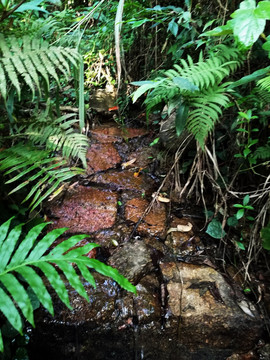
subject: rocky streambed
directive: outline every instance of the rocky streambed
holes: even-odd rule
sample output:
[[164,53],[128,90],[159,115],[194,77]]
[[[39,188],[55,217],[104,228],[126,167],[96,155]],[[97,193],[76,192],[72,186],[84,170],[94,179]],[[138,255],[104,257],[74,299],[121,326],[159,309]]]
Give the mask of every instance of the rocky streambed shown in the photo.
[[88,168],[86,176],[70,186],[64,197],[47,211],[47,217],[53,223],[52,227],[69,227],[69,234],[83,233],[90,234],[91,239],[82,241],[81,245],[89,241],[98,243],[101,247],[89,254],[115,267],[137,287],[137,296],[126,292],[111,280],[95,273],[96,289],[85,283],[90,300],[89,304],[72,289],[70,293],[73,310],[69,311],[53,293],[56,314],[54,319],[42,309],[38,310],[36,321],[37,325],[31,336],[30,349],[30,359],[130,360],[153,359],[167,360],[198,359],[244,359],[241,354],[247,359],[258,359],[252,351],[260,338],[264,324],[255,306],[247,299],[239,286],[235,285],[219,272],[213,259],[209,259],[191,216],[173,216],[170,211],[171,205],[166,194],[158,198],[156,192],[161,180],[153,176],[157,155],[149,145],[153,139],[142,129],[121,129],[114,125],[108,124],[91,131],[91,145],[88,151]]

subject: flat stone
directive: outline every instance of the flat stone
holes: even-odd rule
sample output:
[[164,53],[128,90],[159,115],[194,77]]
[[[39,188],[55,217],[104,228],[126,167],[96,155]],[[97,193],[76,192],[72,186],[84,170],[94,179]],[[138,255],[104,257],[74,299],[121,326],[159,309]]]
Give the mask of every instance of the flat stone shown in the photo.
[[88,168],[87,166],[87,174],[92,174],[100,171],[104,171],[114,167],[121,162],[121,158],[117,151],[113,145],[109,143],[98,143],[96,144],[92,144],[88,150],[86,156]]
[[254,306],[243,296],[240,300],[233,297],[233,290],[220,274],[213,268],[184,263],[174,263],[161,263],[160,266],[164,280],[167,284],[169,312],[171,316],[168,321],[168,325],[172,330],[181,317],[181,321],[180,325],[181,331],[179,335],[181,343],[185,345],[197,344],[201,346],[205,345],[220,348],[231,348],[245,350],[250,350],[260,336],[262,328],[262,322]]
[[131,139],[137,137],[143,136],[147,134],[147,131],[144,129],[129,128],[111,127],[102,126],[90,131],[91,132],[92,138],[102,143],[112,143],[121,141],[124,139]]
[[139,280],[150,272],[153,268],[152,261],[148,250],[145,244],[141,241],[137,241],[133,243],[126,243],[121,247],[115,251],[109,260],[109,265],[118,269],[121,274],[128,278],[129,281],[136,284]]
[[72,193],[68,194],[60,205],[53,206],[50,208],[52,216],[51,221],[53,221],[53,228],[67,227],[69,228],[68,233],[90,233],[113,226],[115,222],[117,213],[117,194],[110,191],[104,191],[89,187],[78,186],[76,189],[73,189]]
[[[166,209],[164,203],[156,203],[152,208],[148,214],[144,217],[138,226],[137,231],[147,235],[156,236],[161,237],[159,238],[164,238],[166,233]],[[125,208],[125,216],[127,220],[137,223],[143,215],[149,204],[145,199],[135,198],[127,201]]]
[[134,176],[134,171],[125,170],[120,172],[108,172],[95,175],[90,181],[100,184],[105,184],[116,190],[129,190],[139,192],[143,194],[149,194],[153,188],[154,184],[153,180],[148,177],[143,172],[137,177]]

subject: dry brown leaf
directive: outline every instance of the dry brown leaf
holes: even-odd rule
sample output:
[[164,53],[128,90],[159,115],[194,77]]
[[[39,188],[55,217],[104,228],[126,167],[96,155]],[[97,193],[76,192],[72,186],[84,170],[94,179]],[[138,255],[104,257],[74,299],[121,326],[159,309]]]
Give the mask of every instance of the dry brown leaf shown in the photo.
[[157,198],[157,199],[159,202],[168,203],[170,202],[170,199],[164,197],[159,195]]
[[124,169],[136,162],[137,159],[135,158],[132,159],[126,162],[122,163],[122,169]]
[[192,225],[189,221],[187,225],[176,225],[178,226],[174,228],[170,228],[167,233],[168,234],[172,232],[188,232],[192,229]]

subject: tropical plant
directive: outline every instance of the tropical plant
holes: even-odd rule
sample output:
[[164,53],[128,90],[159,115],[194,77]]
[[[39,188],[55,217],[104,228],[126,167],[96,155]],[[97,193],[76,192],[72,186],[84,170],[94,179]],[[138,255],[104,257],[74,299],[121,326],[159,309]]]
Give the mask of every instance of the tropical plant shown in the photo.
[[[136,293],[136,288],[124,277],[115,269],[95,259],[91,259],[84,255],[99,245],[92,243],[76,248],[72,248],[81,240],[89,236],[86,235],[75,235],[55,246],[49,252],[48,250],[53,244],[55,240],[67,230],[66,228],[56,229],[49,232],[40,240],[38,241],[39,236],[48,223],[42,223],[30,229],[21,242],[20,240],[23,224],[20,224],[9,230],[12,218],[0,226],[0,310],[14,328],[21,334],[23,330],[23,317],[34,327],[33,307],[30,299],[29,288],[32,289],[40,303],[53,315],[54,311],[51,297],[43,281],[40,272],[42,272],[63,303],[70,309],[72,308],[70,304],[67,290],[65,284],[60,275],[60,271],[65,276],[71,286],[83,297],[88,300],[88,296],[82,282],[82,280],[74,269],[73,264],[75,264],[80,272],[82,278],[95,287],[95,279],[88,269],[93,269],[103,275],[110,277],[126,290]],[[3,341],[0,329],[0,351],[3,351]],[[58,267],[59,271],[54,267],[54,263]]]
[[73,127],[79,120],[75,118],[75,114],[64,115],[56,119],[51,119],[43,115],[34,121],[30,121],[30,124],[25,129],[20,131],[21,135],[26,137],[35,145],[46,145],[46,148],[54,152],[61,151],[63,156],[67,158],[76,158],[80,159],[85,169],[87,167],[86,160],[86,153],[89,146],[89,140],[86,135],[74,131]]
[[7,98],[9,84],[12,84],[16,90],[20,99],[22,83],[26,84],[31,90],[33,97],[36,93],[36,87],[41,92],[40,79],[40,75],[49,89],[49,79],[50,75],[60,86],[59,77],[56,70],[57,68],[67,79],[70,72],[70,63],[77,67],[81,61],[81,57],[75,49],[53,46],[39,38],[29,38],[26,34],[21,40],[13,36],[5,37],[0,33],[0,89],[3,99]]
[[198,63],[194,63],[193,59],[189,55],[187,60],[181,59],[180,61],[181,65],[175,64],[173,69],[165,71],[159,76],[153,80],[147,81],[133,82],[134,85],[140,86],[133,95],[133,103],[148,90],[148,93],[145,101],[147,109],[147,114],[158,104],[168,104],[168,116],[174,110],[176,111],[175,124],[176,132],[178,137],[185,128],[193,134],[203,148],[206,138],[223,112],[221,107],[225,107],[230,100],[226,94],[228,84],[221,84],[224,78],[228,76],[236,70],[241,64],[241,55],[237,49],[232,47],[230,48],[223,45],[218,45],[210,55],[208,59],[204,60],[201,52]]
[[63,189],[63,183],[78,174],[82,174],[84,170],[74,167],[69,167],[67,160],[57,156],[51,157],[51,151],[47,150],[41,150],[34,147],[30,144],[20,143],[1,152],[0,153],[0,162],[1,160],[0,171],[4,171],[4,175],[11,178],[5,182],[7,184],[11,184],[17,181],[21,181],[9,194],[13,193],[20,190],[29,185],[31,189],[23,201],[23,203],[32,198],[32,200],[29,206],[32,212],[39,204],[50,196],[53,196],[58,193]]

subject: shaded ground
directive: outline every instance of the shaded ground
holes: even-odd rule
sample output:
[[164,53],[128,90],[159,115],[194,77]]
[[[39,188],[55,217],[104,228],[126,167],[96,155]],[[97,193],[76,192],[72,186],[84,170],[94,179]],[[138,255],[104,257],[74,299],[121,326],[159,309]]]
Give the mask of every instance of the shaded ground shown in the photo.
[[[31,359],[48,359],[116,359],[120,360],[159,359],[163,360],[186,359],[226,359],[234,353],[246,353],[255,348],[262,333],[264,324],[254,304],[247,299],[240,287],[228,282],[218,271],[214,259],[209,257],[191,216],[171,216],[171,202],[166,193],[155,194],[161,182],[154,175],[158,155],[155,149],[149,146],[153,138],[144,129],[121,129],[116,126],[106,125],[91,131],[92,142],[87,155],[88,163],[87,176],[71,187],[63,198],[48,210],[48,217],[53,223],[52,227],[69,227],[69,233],[88,233],[91,237],[89,241],[99,243],[101,247],[96,254],[92,253],[88,256],[96,256],[116,268],[137,287],[137,296],[125,292],[109,279],[96,274],[97,290],[85,283],[91,301],[87,302],[71,291],[71,303],[75,310],[69,312],[55,297],[56,311],[55,319],[40,309],[37,328],[32,337],[31,346]],[[259,358],[255,353],[244,359]]]

